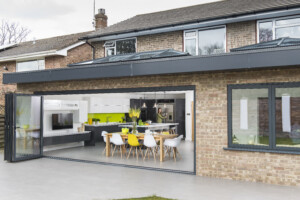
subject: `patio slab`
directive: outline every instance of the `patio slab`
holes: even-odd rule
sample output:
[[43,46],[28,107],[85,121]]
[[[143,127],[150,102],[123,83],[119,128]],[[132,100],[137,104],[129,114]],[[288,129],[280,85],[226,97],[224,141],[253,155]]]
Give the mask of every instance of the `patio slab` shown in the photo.
[[45,199],[58,200],[62,199],[67,200],[95,200],[136,197],[149,196],[155,194],[159,196],[177,199],[185,199],[189,200],[198,199],[247,200],[266,200],[270,199],[275,200],[280,200],[284,199],[288,200],[299,199],[300,191],[299,187],[291,187],[236,181],[225,180],[205,177],[144,170],[138,169],[118,167],[68,161],[45,158],[17,163],[8,163],[3,161],[3,154],[0,153],[0,188],[1,200],[26,200]]

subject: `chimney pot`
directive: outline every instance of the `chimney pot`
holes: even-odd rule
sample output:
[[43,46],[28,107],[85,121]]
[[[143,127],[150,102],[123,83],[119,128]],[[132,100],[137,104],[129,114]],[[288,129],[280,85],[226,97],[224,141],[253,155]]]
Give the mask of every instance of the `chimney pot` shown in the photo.
[[101,8],[99,9],[98,10],[98,14],[95,15],[95,26],[96,30],[102,29],[107,27],[107,21],[108,17],[105,14],[105,9]]
[[98,10],[99,15],[100,14],[104,14],[105,16],[105,9],[101,8],[99,9]]

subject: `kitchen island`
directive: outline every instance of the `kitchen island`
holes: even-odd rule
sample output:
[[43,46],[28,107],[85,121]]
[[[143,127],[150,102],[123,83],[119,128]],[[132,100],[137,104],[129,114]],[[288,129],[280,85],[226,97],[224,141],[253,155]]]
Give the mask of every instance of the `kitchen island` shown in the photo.
[[92,124],[93,125],[86,124],[85,127],[85,131],[90,131],[91,133],[91,138],[89,141],[85,141],[85,146],[95,146],[95,143],[98,142],[103,142],[102,131],[105,131],[110,133],[113,132],[121,132],[121,127],[120,129],[119,125],[125,125],[129,123],[108,122],[110,123],[106,123]]

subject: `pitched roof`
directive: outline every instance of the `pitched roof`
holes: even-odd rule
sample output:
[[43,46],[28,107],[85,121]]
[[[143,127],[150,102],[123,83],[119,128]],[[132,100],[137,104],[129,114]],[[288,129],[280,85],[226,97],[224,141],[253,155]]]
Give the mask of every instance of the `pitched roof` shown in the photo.
[[104,29],[101,29],[90,34],[85,38],[92,38],[92,37],[108,35],[112,34],[130,32],[162,27],[196,22],[209,20],[217,18],[221,18],[240,15],[248,14],[252,14],[257,12],[261,12],[292,7],[296,7],[300,6],[300,0],[226,0],[192,6],[157,12],[146,14],[137,15],[124,21],[118,23],[110,26]]
[[77,43],[79,42],[78,39],[83,36],[87,34],[91,33],[91,31],[87,32],[84,32],[67,35],[65,35],[54,37],[44,39],[36,40],[34,43],[33,41],[23,42],[17,45],[10,48],[8,48],[2,51],[0,51],[0,59],[5,57],[22,55],[27,54],[41,52],[53,50],[60,50]]

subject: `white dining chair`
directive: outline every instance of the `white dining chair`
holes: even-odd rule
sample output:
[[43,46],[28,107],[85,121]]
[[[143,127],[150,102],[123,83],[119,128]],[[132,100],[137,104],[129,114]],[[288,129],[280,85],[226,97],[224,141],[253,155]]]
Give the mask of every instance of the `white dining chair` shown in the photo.
[[171,153],[173,153],[173,158],[176,162],[176,155],[178,154],[179,157],[181,157],[179,153],[178,148],[180,144],[183,137],[183,135],[181,135],[179,136],[178,137],[173,139],[169,139],[165,140],[164,145],[164,146],[168,148],[167,149],[166,153],[168,153],[170,158]]
[[[122,138],[120,134],[116,133],[113,133],[111,139],[111,144],[112,142],[115,146],[114,149],[112,153],[112,158],[114,155],[114,151],[115,153],[117,146],[118,148],[118,149],[121,155],[121,159],[122,158],[125,148],[125,143]],[[125,151],[125,155],[126,157],[126,153]]]
[[144,161],[148,153],[148,158],[149,160],[149,155],[151,151],[154,157],[155,162],[156,160],[157,144],[155,140],[153,135],[149,134],[145,134],[144,139],[144,146],[147,147],[144,158]]

